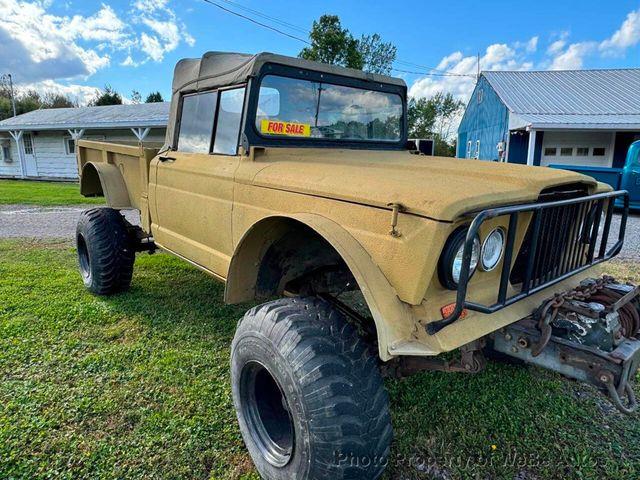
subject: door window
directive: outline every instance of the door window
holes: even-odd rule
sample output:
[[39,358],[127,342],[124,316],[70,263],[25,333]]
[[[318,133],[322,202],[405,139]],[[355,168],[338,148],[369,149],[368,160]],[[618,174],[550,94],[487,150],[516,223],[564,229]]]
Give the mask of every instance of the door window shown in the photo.
[[242,117],[244,101],[245,88],[238,88],[220,92],[219,109],[213,151],[213,153],[217,154],[236,155],[239,141],[240,126]]
[[29,155],[33,155],[33,144],[31,134],[23,134],[23,142],[25,154]]
[[177,149],[182,152],[203,153],[209,153],[213,129],[214,118],[217,101],[217,92],[204,92],[183,97],[178,139]]

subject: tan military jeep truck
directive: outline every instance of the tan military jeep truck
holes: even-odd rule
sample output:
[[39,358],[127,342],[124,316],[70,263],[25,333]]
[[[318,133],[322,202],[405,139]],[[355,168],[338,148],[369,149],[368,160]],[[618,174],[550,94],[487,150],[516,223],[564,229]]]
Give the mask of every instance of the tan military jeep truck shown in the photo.
[[[86,141],[77,142],[82,195],[104,195],[109,207],[85,211],[77,227],[77,245],[81,275],[87,288],[98,295],[125,290],[131,283],[135,252],[163,249],[187,261],[226,284],[225,302],[268,301],[249,310],[240,322],[232,345],[231,374],[233,398],[243,438],[261,476],[271,479],[376,478],[385,467],[392,431],[383,375],[400,376],[427,369],[474,373],[483,367],[485,357],[511,356],[598,386],[623,411],[637,407],[630,384],[640,359],[638,289],[598,275],[596,265],[616,255],[622,247],[627,212],[614,222],[613,201],[627,196],[581,175],[554,169],[415,155],[407,145],[407,87],[402,80],[267,53],[252,55],[214,52],[176,64],[167,141],[161,149]],[[119,211],[129,209],[140,211],[141,226],[130,225]],[[440,353],[460,350],[460,360],[443,360]]]

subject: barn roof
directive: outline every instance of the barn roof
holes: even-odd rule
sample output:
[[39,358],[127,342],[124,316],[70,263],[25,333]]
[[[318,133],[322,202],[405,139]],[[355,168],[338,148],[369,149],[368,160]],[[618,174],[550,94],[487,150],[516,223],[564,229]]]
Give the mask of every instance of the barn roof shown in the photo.
[[25,130],[56,130],[91,128],[113,129],[111,128],[156,127],[163,128],[167,126],[169,114],[169,102],[153,103],[65,108],[42,109],[33,111],[0,121],[0,131]]
[[528,127],[537,128],[640,129],[640,69],[604,69],[599,70],[542,71],[488,71],[482,73],[512,114],[510,129]]

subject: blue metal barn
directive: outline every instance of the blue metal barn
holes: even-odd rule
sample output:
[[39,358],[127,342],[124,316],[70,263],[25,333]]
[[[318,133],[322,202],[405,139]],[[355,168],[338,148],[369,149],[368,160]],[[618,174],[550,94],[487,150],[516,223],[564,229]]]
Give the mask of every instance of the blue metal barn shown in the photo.
[[640,69],[622,69],[618,70],[544,71],[489,71],[481,73],[458,130],[457,157],[555,167],[579,171],[616,186],[625,164],[626,152],[633,141],[640,140]]

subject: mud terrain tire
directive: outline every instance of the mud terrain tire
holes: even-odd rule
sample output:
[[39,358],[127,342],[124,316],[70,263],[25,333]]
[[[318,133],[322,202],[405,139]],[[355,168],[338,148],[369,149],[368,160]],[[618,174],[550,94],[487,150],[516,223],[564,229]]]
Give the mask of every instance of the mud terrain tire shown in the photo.
[[77,225],[76,234],[76,244],[80,271],[85,287],[90,291],[98,295],[107,295],[128,289],[131,282],[135,257],[135,246],[127,228],[126,221],[119,211],[109,208],[95,208],[82,212]]
[[377,479],[386,466],[392,434],[387,394],[377,364],[377,355],[340,313],[324,300],[309,297],[282,299],[263,304],[248,311],[238,326],[231,349],[231,370],[232,392],[241,432],[249,452],[260,475],[268,480],[301,479]]

